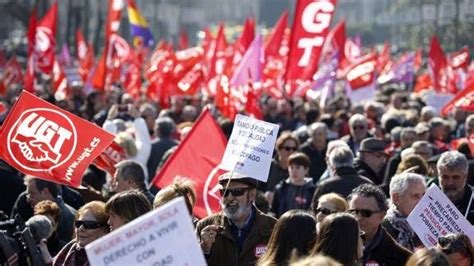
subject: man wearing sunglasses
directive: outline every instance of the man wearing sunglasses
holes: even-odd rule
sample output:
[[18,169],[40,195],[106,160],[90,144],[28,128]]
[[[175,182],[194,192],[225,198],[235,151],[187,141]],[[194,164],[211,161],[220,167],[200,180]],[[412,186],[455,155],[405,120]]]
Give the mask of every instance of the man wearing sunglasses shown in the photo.
[[400,245],[393,239],[381,225],[383,221],[388,205],[387,200],[383,192],[377,186],[370,184],[363,184],[353,190],[348,197],[349,205],[349,212],[354,214],[359,223],[361,230],[365,232],[364,241],[364,249],[363,264],[380,265],[405,265],[408,259],[411,255],[411,252]]
[[256,195],[257,180],[234,172],[229,172],[219,176],[220,192],[221,196],[220,203],[223,210],[198,222],[196,229],[200,239],[200,243],[209,265],[254,265],[259,257],[266,251],[266,245],[269,239],[276,221],[274,218],[264,214],[254,206]]

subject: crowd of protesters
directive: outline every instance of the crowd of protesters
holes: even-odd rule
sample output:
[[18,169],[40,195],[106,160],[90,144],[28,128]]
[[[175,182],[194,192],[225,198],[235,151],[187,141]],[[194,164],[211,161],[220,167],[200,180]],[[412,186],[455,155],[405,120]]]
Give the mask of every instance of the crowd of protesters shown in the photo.
[[[425,248],[407,221],[407,217],[432,183],[437,184],[470,223],[474,224],[474,153],[467,140],[474,131],[474,114],[455,108],[448,117],[442,117],[418,95],[393,87],[380,88],[377,98],[362,104],[352,103],[342,94],[337,94],[322,108],[318,102],[302,98],[276,99],[264,95],[259,102],[265,120],[279,125],[280,129],[267,183],[263,183],[246,176],[228,173],[220,176],[222,212],[200,219],[192,216],[198,238],[204,255],[210,265],[284,265],[290,263],[303,265],[474,265],[472,244],[464,234],[449,234],[439,238],[437,247]],[[209,106],[225,135],[229,137],[233,127],[231,119],[222,116],[212,103],[214,99],[203,97],[171,97],[171,107],[165,109],[146,97],[134,98],[116,85],[105,93],[93,91],[86,95],[80,83],[71,84],[69,97],[61,101],[55,100],[45,82],[37,92],[38,96],[115,134],[115,140],[125,151],[127,159],[117,164],[115,176],[111,176],[92,165],[85,172],[81,190],[53,183],[31,176],[24,176],[2,161],[0,165],[1,187],[1,212],[13,218],[17,213],[26,221],[36,240],[45,262],[54,265],[89,265],[84,246],[178,196],[184,197],[191,215],[197,196],[189,179],[178,180],[168,187],[147,189],[148,185],[189,131],[205,106]],[[1,101],[7,108],[13,105],[22,89],[18,86],[11,86]],[[458,139],[456,147],[450,144]],[[6,112],[0,115],[2,121]]]

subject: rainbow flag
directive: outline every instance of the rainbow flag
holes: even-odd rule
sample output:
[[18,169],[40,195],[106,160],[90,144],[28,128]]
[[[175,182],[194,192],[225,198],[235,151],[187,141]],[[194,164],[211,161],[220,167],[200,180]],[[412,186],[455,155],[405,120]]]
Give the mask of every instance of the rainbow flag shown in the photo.
[[135,47],[148,47],[153,46],[154,42],[153,37],[150,30],[147,22],[144,18],[140,13],[138,9],[134,0],[128,0],[128,16],[130,24],[130,31],[132,38],[132,42]]

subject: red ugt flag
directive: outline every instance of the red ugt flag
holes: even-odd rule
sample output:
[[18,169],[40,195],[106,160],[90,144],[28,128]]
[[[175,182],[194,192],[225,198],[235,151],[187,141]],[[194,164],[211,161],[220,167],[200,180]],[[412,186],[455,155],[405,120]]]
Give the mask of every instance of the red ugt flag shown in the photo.
[[317,69],[320,55],[324,44],[325,39],[329,31],[329,28],[336,5],[336,0],[298,0],[296,6],[294,24],[293,24],[289,58],[287,69],[286,80],[310,80]]
[[83,173],[91,162],[112,142],[114,136],[89,122],[71,114],[29,93],[24,91],[20,96],[3,124],[0,135],[0,155],[7,163],[24,173],[47,180],[75,187],[80,187]]
[[151,183],[162,188],[172,183],[176,176],[186,177],[190,179],[194,182],[197,199],[194,209],[194,213],[197,217],[202,218],[220,210],[218,192],[218,176],[226,171],[218,169],[218,166],[224,153],[227,141],[222,132],[207,108],[197,120],[192,129],[188,135],[169,159],[158,174]]

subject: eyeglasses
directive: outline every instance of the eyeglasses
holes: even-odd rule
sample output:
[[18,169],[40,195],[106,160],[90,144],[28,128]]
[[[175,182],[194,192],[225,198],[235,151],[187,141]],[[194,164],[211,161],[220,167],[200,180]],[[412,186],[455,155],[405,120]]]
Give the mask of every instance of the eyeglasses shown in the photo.
[[317,208],[315,211],[316,214],[321,213],[325,215],[329,215],[337,212],[338,211],[333,211],[327,208]]
[[355,130],[359,129],[360,130],[364,129],[367,127],[364,125],[354,125],[352,128]]
[[296,147],[285,146],[281,148],[289,152],[292,151],[296,151],[297,149],[297,147]]
[[250,188],[248,187],[244,188],[240,188],[228,189],[220,189],[220,193],[222,197],[226,197],[230,195],[228,194],[231,194],[235,197],[241,196]]
[[108,226],[104,223],[101,223],[93,221],[85,221],[77,220],[75,223],[75,227],[77,228],[81,227],[81,225],[86,229],[95,229]]
[[365,218],[369,218],[370,217],[374,214],[382,212],[383,211],[376,211],[364,209],[351,209],[347,211],[352,214],[361,216]]
[[462,240],[458,238],[454,240],[443,236],[438,237],[438,243],[442,250],[444,252],[449,255],[453,253],[460,252],[470,256],[470,251],[469,249]]

